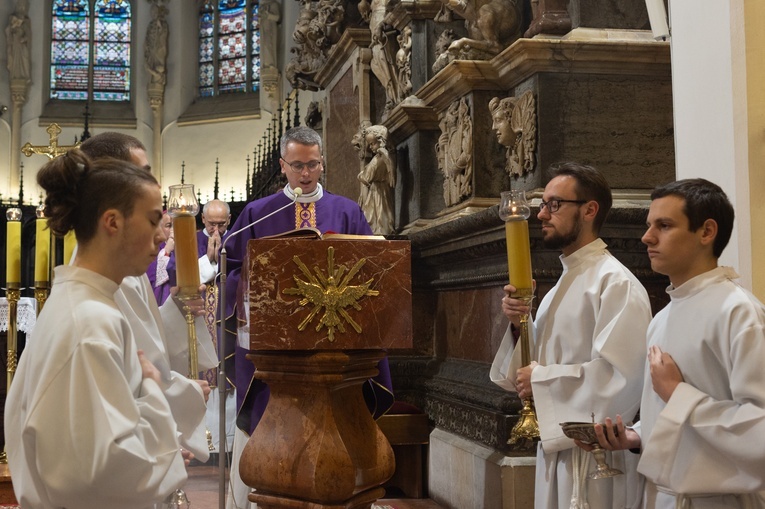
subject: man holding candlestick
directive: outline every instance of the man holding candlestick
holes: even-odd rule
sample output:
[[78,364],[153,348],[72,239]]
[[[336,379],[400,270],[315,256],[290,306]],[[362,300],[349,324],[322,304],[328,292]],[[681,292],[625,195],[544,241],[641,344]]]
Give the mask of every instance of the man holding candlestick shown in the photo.
[[[318,133],[308,127],[298,126],[287,131],[280,140],[280,171],[286,176],[288,183],[283,190],[248,204],[232,227],[234,231],[250,226],[226,245],[228,256],[227,317],[234,316],[238,296],[242,290],[237,288],[242,264],[249,239],[278,234],[302,227],[313,227],[324,233],[331,231],[336,233],[372,235],[372,231],[359,205],[350,199],[327,192],[319,182],[323,169],[322,141]],[[267,384],[254,378],[254,365],[245,357],[249,352],[249,334],[240,328],[241,334],[237,339],[235,354],[235,374],[238,414],[234,443],[231,476],[233,486],[227,501],[227,508],[246,508],[251,506],[247,498],[251,489],[242,482],[238,474],[239,458],[250,435],[257,425],[265,410],[270,394]],[[364,385],[364,396],[368,407],[374,418],[382,416],[393,403],[393,398],[387,357],[378,364],[379,374]],[[256,225],[251,224],[295,200],[294,204]],[[240,309],[238,315],[238,325],[246,327],[247,313]],[[296,197],[293,189],[302,189],[302,194]],[[227,374],[233,373],[227,367]]]
[[[168,300],[159,308],[147,275],[129,276],[124,278],[115,297],[117,304],[128,320],[139,347],[143,349],[148,359],[159,369],[166,388],[165,393],[177,423],[181,442],[184,448],[192,452],[197,459],[204,462],[209,456],[204,419],[207,399],[210,392],[209,382],[202,380],[192,380],[181,374],[188,371],[188,342],[186,320],[179,307],[173,299]],[[111,157],[131,162],[150,173],[150,167],[144,146],[139,140],[131,136],[114,132],[106,132],[91,137],[81,146],[81,150],[92,159]],[[200,366],[205,370],[217,365],[217,356],[213,348],[208,331],[201,318],[196,318],[196,326]]]
[[534,398],[540,433],[536,462],[535,509],[575,508],[608,509],[635,507],[639,500],[634,454],[621,452],[608,459],[611,465],[626,472],[625,476],[586,482],[586,475],[597,466],[589,463],[589,456],[564,435],[559,423],[570,421],[590,422],[593,412],[596,420],[618,413],[632,419],[639,408],[645,350],[645,332],[651,317],[650,302],[646,291],[633,274],[609,253],[598,234],[613,203],[610,189],[604,177],[593,168],[575,163],[566,163],[552,169],[552,177],[545,188],[537,217],[541,222],[545,247],[561,250],[562,275],[540,304],[531,332],[531,364],[522,367],[520,348],[515,348],[514,329],[518,327],[520,315],[530,312],[528,305],[509,296],[516,290],[512,285],[505,286],[506,295],[502,301],[502,312],[512,320],[491,368],[490,379],[505,389],[518,392],[519,398]]

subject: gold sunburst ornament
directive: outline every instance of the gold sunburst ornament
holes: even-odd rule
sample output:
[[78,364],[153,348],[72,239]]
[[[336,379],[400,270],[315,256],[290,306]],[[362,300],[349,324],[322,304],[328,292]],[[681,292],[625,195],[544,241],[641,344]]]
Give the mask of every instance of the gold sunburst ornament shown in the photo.
[[330,342],[334,341],[335,328],[343,334],[346,330],[343,322],[350,324],[358,333],[362,333],[362,328],[349,314],[345,308],[351,306],[357,310],[362,309],[358,301],[367,296],[379,296],[379,291],[369,289],[374,280],[370,279],[364,283],[356,285],[350,284],[361,268],[367,262],[366,258],[362,258],[355,263],[351,269],[346,272],[347,268],[343,265],[334,266],[334,247],[330,246],[327,252],[327,269],[326,274],[318,267],[314,267],[315,276],[297,255],[292,258],[307,280],[303,280],[297,275],[292,276],[297,287],[283,289],[283,293],[290,295],[299,295],[303,298],[298,302],[302,306],[313,304],[313,308],[302,322],[298,325],[298,330],[303,331],[310,322],[323,310],[325,310],[315,329],[318,333],[325,326],[328,330],[328,338]]

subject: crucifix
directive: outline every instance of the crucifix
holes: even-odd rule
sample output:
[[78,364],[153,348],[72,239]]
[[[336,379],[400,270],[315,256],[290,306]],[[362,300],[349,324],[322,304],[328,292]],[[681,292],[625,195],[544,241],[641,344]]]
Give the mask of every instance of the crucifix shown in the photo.
[[71,149],[78,148],[81,143],[67,146],[58,144],[58,136],[61,132],[61,129],[58,124],[52,122],[46,130],[49,134],[49,146],[35,146],[28,142],[20,149],[28,158],[33,154],[46,155],[50,160],[64,154]]

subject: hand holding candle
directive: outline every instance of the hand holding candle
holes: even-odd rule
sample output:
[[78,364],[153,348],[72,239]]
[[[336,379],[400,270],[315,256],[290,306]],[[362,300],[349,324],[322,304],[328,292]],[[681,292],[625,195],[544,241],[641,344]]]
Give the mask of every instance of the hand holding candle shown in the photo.
[[6,213],[7,224],[6,251],[6,286],[18,288],[21,282],[21,225],[22,211],[18,208],[9,208]]

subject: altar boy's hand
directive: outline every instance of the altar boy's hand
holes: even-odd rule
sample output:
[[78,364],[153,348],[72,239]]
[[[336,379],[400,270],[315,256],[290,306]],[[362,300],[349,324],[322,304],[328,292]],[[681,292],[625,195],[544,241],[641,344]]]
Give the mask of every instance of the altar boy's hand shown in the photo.
[[530,313],[531,307],[520,300],[512,298],[511,295],[518,290],[513,285],[507,284],[503,289],[506,293],[501,302],[502,312],[508,317],[515,327],[520,327],[520,316],[526,314]]
[[205,311],[205,306],[204,299],[201,297],[206,290],[206,285],[202,284],[199,288],[199,298],[183,301],[177,298],[177,295],[179,291],[179,287],[172,287],[170,290],[171,296],[181,312],[181,313],[185,315],[184,306],[189,306],[194,316],[198,317],[204,315]]
[[664,352],[657,346],[655,345],[650,347],[648,355],[652,385],[654,390],[664,402],[667,402],[678,385],[684,380],[679,368],[670,354]]
[[[599,444],[603,449],[610,450],[620,450],[640,448],[641,444],[640,436],[632,429],[625,426],[620,415],[616,416],[616,431],[614,431],[614,423],[610,417],[605,419],[605,428],[600,424],[595,424],[594,428]],[[592,451],[593,445],[575,440],[576,445],[587,451]]]

